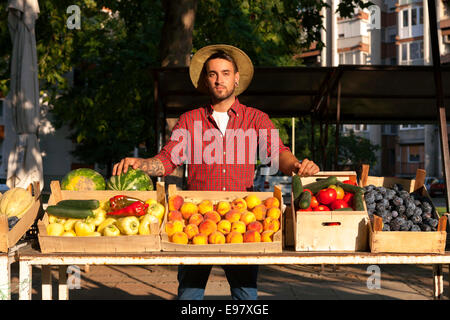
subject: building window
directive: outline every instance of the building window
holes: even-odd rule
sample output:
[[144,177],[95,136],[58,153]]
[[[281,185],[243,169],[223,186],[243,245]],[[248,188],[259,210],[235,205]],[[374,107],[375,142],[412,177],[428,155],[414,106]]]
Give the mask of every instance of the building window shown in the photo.
[[345,53],[345,64],[353,64],[353,53],[351,52],[347,52],[349,53]]
[[341,53],[339,55],[339,64],[344,64],[344,55],[345,54]]
[[403,61],[407,61],[408,59],[408,55],[407,57],[408,51],[408,47],[406,43],[403,43],[401,47],[402,52],[401,55],[401,60]]
[[368,57],[367,53],[362,53],[362,64],[367,64]]
[[406,9],[402,11],[403,13],[403,27],[408,27],[409,25],[408,9]]
[[417,42],[412,42],[409,44],[410,56],[410,60],[414,60],[419,59],[421,58],[420,53],[420,44]]
[[407,158],[409,163],[419,163],[421,159],[420,152],[420,146],[418,145],[410,145],[407,150],[408,152],[408,158]]
[[368,130],[368,125],[366,124],[355,124],[353,128],[355,132],[367,132]]
[[423,7],[420,7],[419,12],[419,22],[422,26],[423,24]]
[[343,34],[339,34],[338,37],[340,38],[344,38],[344,34],[342,33]]
[[411,24],[412,26],[417,25],[417,11],[414,7],[411,11]]

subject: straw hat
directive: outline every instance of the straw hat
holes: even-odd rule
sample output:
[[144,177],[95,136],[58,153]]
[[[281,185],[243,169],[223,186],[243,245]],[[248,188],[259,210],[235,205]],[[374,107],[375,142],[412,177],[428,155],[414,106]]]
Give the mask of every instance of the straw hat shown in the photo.
[[195,88],[201,92],[208,93],[208,89],[205,85],[203,69],[205,61],[213,54],[222,51],[224,52],[233,58],[237,66],[240,76],[239,84],[235,89],[235,95],[237,96],[247,89],[252,79],[254,71],[253,65],[249,57],[241,50],[231,45],[218,44],[216,45],[210,45],[202,48],[196,52],[192,58],[189,69],[190,77]]

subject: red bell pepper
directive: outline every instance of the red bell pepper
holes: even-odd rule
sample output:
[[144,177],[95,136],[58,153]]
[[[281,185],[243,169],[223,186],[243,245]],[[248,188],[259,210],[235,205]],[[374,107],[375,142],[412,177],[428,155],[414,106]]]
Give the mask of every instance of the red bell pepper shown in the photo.
[[119,216],[123,217],[128,216],[141,216],[146,214],[147,213],[147,209],[150,205],[146,203],[142,203],[142,201],[135,201],[127,206],[108,213],[108,215],[115,216]]

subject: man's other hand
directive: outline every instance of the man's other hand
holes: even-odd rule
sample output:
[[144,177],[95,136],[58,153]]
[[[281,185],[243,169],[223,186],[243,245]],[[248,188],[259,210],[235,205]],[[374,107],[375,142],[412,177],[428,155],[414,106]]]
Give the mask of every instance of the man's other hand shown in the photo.
[[320,168],[312,161],[305,158],[302,162],[298,162],[294,164],[294,171],[297,175],[304,176],[311,176],[319,172]]

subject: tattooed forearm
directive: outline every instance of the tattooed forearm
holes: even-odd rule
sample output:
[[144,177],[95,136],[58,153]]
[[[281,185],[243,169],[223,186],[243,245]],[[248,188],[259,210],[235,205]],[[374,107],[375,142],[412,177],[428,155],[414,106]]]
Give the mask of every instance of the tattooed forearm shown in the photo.
[[145,159],[143,160],[141,166],[140,164],[140,169],[146,172],[148,175],[153,176],[163,176],[165,172],[164,166],[163,166],[162,162],[158,159],[152,158],[148,158],[150,159]]

